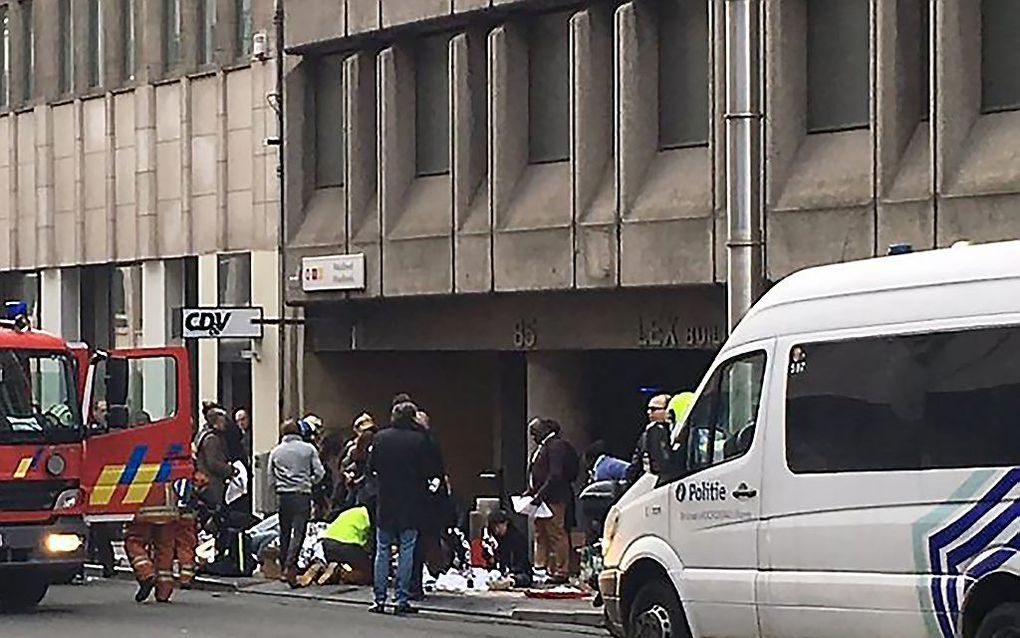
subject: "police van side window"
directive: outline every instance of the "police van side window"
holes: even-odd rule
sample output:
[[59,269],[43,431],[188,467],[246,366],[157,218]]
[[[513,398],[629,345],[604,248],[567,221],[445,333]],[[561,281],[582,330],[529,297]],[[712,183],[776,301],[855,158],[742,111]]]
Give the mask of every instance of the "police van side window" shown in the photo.
[[756,352],[730,361],[717,368],[693,407],[679,434],[677,478],[744,455],[753,443],[767,359],[765,352]]
[[1009,327],[898,336],[892,336],[799,345],[790,351],[786,403],[786,454],[790,469],[796,473],[854,472],[1020,466],[1020,327]]

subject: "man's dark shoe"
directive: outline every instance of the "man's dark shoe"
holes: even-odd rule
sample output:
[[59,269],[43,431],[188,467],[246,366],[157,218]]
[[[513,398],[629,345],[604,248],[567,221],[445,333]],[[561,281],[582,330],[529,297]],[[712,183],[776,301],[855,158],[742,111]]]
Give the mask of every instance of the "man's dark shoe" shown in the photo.
[[385,603],[375,602],[369,607],[368,612],[374,614],[385,614]]
[[149,598],[153,591],[155,586],[155,577],[139,584],[138,590],[135,596],[135,601],[138,603],[143,603]]
[[394,614],[400,616],[409,615],[413,615],[418,613],[418,609],[414,607],[407,603],[398,604],[394,610]]
[[426,600],[426,595],[424,591],[420,592],[417,592],[410,594],[409,599],[414,602],[421,602]]

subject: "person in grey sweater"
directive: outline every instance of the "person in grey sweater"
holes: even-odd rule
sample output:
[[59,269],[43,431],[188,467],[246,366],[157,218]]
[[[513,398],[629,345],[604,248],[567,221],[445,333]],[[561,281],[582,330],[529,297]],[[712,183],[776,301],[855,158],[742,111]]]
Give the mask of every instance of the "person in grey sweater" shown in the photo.
[[316,448],[301,438],[299,425],[292,419],[284,422],[281,428],[281,442],[272,450],[269,460],[269,480],[278,497],[278,508],[280,528],[280,554],[284,580],[293,587],[297,586],[297,562],[305,539],[307,524],[311,515],[312,487],[324,478],[325,472]]

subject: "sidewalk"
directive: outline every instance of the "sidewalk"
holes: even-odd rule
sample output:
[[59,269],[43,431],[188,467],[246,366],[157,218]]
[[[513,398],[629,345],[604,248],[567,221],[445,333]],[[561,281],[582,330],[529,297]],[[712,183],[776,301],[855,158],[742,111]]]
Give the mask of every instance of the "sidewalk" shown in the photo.
[[[427,600],[416,605],[425,612],[481,617],[497,622],[511,622],[568,625],[591,628],[590,635],[603,635],[603,612],[592,606],[591,600],[535,600],[515,592],[488,592],[472,594],[457,594],[438,592],[429,596]],[[194,582],[195,589],[218,592],[232,592],[245,595],[268,596],[360,606],[367,608],[372,601],[371,588],[347,586],[313,586],[292,590],[286,584],[276,581],[267,581],[264,577],[238,578],[227,578],[199,575]],[[116,579],[134,580],[130,568],[116,567]],[[101,577],[100,567],[89,565],[86,574],[94,578]]]
[[[603,628],[603,612],[593,607],[590,600],[535,600],[525,597],[523,593],[505,592],[489,592],[474,594],[457,594],[439,592],[429,595],[426,601],[417,604],[421,611],[473,616],[506,621],[574,625],[595,628]],[[367,606],[372,602],[371,588],[344,586],[314,586],[298,589],[290,589],[286,584],[262,580],[260,584],[245,587],[238,590],[242,594],[273,596]]]

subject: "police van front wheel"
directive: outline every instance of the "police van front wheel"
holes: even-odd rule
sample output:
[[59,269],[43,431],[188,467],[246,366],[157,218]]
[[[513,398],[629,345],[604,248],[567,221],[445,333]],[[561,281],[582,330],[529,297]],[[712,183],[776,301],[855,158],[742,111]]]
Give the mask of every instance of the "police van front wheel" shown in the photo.
[[30,580],[26,581],[19,581],[16,586],[12,583],[7,583],[0,587],[0,611],[17,613],[32,610],[42,601],[46,594],[49,586],[47,582]]
[[633,601],[628,626],[627,638],[691,638],[682,608],[676,596],[668,584],[658,581],[651,581],[639,590]]
[[979,627],[975,638],[1020,638],[1020,603],[1005,603],[996,607],[984,617]]

